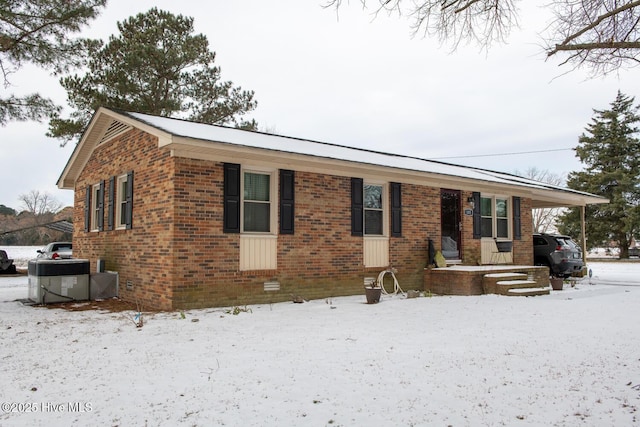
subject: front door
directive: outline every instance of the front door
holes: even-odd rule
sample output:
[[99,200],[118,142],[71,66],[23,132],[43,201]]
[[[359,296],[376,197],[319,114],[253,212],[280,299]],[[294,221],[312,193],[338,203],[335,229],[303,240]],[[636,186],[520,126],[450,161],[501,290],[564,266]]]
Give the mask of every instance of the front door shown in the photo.
[[443,189],[441,192],[441,245],[443,256],[447,259],[461,259],[460,254],[461,232],[461,206],[460,202],[461,196],[460,191],[454,190],[447,190]]

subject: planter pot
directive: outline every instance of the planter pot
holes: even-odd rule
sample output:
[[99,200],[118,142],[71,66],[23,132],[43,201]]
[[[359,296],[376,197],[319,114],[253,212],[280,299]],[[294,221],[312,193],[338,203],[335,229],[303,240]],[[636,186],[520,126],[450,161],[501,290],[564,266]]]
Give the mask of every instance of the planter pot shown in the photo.
[[553,290],[562,290],[563,288],[563,284],[564,280],[561,278],[557,278],[553,277],[549,279]]
[[379,302],[381,295],[382,290],[380,287],[374,288],[369,287],[365,287],[365,291],[367,302],[367,304],[374,304]]

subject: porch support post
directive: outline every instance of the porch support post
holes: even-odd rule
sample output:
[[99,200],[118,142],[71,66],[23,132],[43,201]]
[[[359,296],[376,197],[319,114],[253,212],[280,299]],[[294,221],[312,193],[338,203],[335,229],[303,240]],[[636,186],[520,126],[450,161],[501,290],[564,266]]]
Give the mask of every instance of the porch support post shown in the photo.
[[587,243],[586,234],[586,206],[584,205],[580,207],[581,229],[582,240],[583,260],[584,265],[586,265],[586,258],[587,250],[586,241]]

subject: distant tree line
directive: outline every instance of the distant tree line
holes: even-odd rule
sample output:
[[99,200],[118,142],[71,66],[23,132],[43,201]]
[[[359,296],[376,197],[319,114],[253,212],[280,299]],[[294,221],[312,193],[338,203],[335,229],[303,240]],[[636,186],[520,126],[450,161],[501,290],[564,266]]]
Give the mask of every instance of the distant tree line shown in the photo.
[[73,239],[71,234],[53,230],[43,225],[57,221],[63,220],[72,221],[72,208],[62,209],[61,203],[47,193],[36,190],[19,196],[23,208],[20,212],[4,205],[0,205],[0,245],[15,245],[20,246],[43,245],[51,241],[64,241]]

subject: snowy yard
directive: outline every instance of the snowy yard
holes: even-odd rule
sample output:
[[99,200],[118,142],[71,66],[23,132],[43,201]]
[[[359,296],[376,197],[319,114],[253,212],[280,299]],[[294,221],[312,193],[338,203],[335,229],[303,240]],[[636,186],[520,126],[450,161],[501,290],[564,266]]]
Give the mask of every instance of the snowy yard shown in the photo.
[[2,374],[0,426],[132,425],[323,426],[549,426],[640,426],[640,264],[592,263],[593,278],[547,296],[529,298],[494,296],[401,298],[386,297],[377,305],[366,305],[364,295],[312,301],[302,304],[284,303],[250,306],[234,315],[230,309],[209,309],[144,315],[144,327],[136,328],[131,319],[134,311],[120,312],[77,311],[25,306],[15,300],[27,296],[27,277],[0,277],[0,325]]

